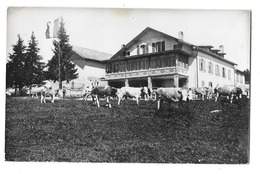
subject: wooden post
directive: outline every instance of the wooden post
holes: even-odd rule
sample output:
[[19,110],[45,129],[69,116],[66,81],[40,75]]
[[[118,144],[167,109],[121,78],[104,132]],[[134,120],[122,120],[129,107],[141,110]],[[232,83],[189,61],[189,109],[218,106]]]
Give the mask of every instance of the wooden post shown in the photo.
[[129,80],[127,79],[125,79],[125,87],[129,87]]
[[149,87],[152,91],[152,80],[150,76],[148,78],[148,89]]
[[178,88],[179,86],[179,75],[174,75],[173,77],[174,83],[174,87]]

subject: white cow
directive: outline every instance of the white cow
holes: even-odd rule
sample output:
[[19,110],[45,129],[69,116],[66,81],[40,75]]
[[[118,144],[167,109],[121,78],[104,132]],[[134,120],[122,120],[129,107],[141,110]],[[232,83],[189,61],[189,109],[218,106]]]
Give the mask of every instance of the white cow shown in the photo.
[[139,104],[139,99],[142,95],[143,93],[144,95],[144,88],[142,87],[123,87],[117,91],[118,103],[119,106],[120,104],[120,102],[123,97],[134,97],[136,100],[138,106]]
[[45,89],[45,86],[41,85],[37,85],[35,84],[31,86],[27,92],[28,95],[32,95],[32,98],[34,98],[34,95],[37,99],[39,93],[40,96],[41,91]]
[[230,98],[230,103],[232,103],[235,96],[237,99],[242,97],[242,94],[243,92],[241,88],[234,85],[225,85],[223,86],[219,86],[221,87],[217,86],[218,87],[214,88],[214,92],[216,96],[215,98],[215,102],[217,102],[220,96],[226,96],[229,100]]
[[161,101],[168,102],[179,102],[179,106],[181,106],[183,103],[183,101],[187,101],[192,100],[192,90],[188,89],[178,88],[170,87],[168,88],[158,88],[156,92],[157,97],[157,101],[158,105],[157,104],[158,111],[161,107]]
[[44,89],[42,89],[40,93],[41,93],[41,103],[46,103],[46,97],[51,97],[51,102],[54,103],[55,97],[55,90],[51,89],[53,88],[49,88],[45,86],[44,85]]
[[[84,88],[83,91],[83,100],[86,101],[88,97],[89,95],[90,97],[92,90],[95,88],[92,86],[88,86]],[[94,98],[92,97],[93,102],[94,100]]]

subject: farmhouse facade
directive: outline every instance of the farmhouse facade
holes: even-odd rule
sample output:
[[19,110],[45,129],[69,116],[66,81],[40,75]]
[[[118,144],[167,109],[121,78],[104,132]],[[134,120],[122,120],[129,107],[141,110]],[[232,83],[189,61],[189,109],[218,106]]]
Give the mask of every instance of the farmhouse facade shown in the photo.
[[107,60],[113,56],[107,53],[101,52],[94,50],[80,47],[76,46],[72,46],[72,48],[69,60],[75,64],[76,65],[77,73],[79,74],[77,79],[72,80],[72,84],[73,82],[75,87],[79,86],[89,86],[91,82],[92,83],[95,83],[100,84],[105,86],[106,82],[101,82],[101,78],[105,76],[105,69],[106,65],[104,61],[105,60]]
[[110,86],[118,87],[127,86],[139,87],[140,86],[148,86],[149,88],[166,87],[181,87],[185,86],[190,87],[201,87],[205,86],[210,87],[214,87],[218,85],[244,85],[245,83],[243,72],[235,69],[236,63],[230,61],[225,58],[224,47],[222,44],[218,50],[209,45],[204,45],[198,46],[184,41],[182,32],[178,32],[178,38],[174,37],[148,27],[134,38],[127,45],[122,45],[121,49],[108,60],[103,61],[107,64],[105,66],[106,71],[104,75],[104,80],[107,81]]

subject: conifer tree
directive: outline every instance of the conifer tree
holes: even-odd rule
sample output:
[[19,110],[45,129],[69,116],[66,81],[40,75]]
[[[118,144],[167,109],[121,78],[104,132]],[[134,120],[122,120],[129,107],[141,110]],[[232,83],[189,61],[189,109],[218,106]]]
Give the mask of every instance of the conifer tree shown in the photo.
[[40,50],[38,47],[38,43],[35,37],[34,32],[32,32],[31,36],[31,40],[29,41],[27,50],[26,54],[25,65],[26,85],[37,84],[39,84],[43,82],[44,78],[44,72],[43,70],[45,66],[45,63],[40,61],[43,59],[39,54],[38,56],[38,54]]
[[[25,68],[24,69],[25,63],[25,59],[26,55],[25,52],[26,46],[24,46],[23,42],[24,42],[21,38],[19,34],[18,36],[18,40],[16,44],[17,45],[12,45],[13,47],[13,54],[10,54],[9,52],[9,60],[7,63],[7,69],[6,78],[7,78],[6,82],[6,86],[9,87],[14,87],[16,88],[14,89],[19,89],[20,93],[22,88],[26,83]],[[15,90],[15,91],[16,94],[16,90]]]

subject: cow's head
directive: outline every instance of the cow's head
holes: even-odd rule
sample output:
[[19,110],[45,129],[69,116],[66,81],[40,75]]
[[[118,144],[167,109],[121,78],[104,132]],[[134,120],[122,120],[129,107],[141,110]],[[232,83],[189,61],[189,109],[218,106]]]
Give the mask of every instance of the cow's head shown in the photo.
[[122,98],[123,97],[123,93],[121,89],[117,89],[117,90],[116,94],[118,98]]
[[147,87],[142,87],[141,90],[141,95],[142,97],[146,96],[150,96],[151,94],[151,90]]
[[112,97],[116,97],[117,95],[118,89],[114,88],[115,87],[111,87],[111,95]]

